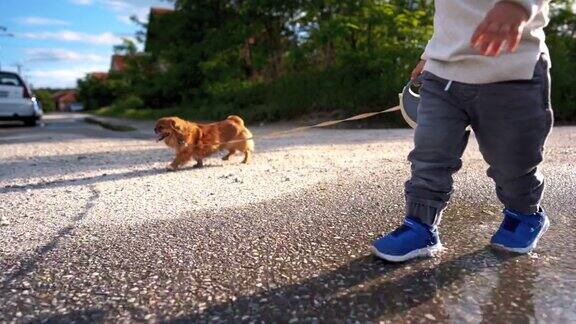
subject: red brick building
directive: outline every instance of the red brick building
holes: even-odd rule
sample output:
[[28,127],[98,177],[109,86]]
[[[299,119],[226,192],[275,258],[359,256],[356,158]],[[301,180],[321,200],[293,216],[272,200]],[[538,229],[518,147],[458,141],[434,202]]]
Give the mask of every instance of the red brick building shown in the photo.
[[65,91],[60,91],[55,93],[52,97],[55,103],[56,108],[60,111],[69,111],[73,110],[70,108],[73,104],[77,103],[76,92],[75,90],[63,90]]

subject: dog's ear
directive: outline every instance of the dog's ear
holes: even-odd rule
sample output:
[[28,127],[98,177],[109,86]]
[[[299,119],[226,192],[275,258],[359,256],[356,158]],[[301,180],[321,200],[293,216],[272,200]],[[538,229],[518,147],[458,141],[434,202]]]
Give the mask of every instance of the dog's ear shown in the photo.
[[179,124],[175,118],[170,118],[169,120],[169,124],[172,129],[178,132],[182,131],[181,130],[181,127],[177,124]]
[[186,146],[191,145],[195,147],[197,147],[200,142],[202,138],[203,132],[196,126],[191,127],[193,128],[188,127],[185,132],[174,129],[178,140],[178,144]]

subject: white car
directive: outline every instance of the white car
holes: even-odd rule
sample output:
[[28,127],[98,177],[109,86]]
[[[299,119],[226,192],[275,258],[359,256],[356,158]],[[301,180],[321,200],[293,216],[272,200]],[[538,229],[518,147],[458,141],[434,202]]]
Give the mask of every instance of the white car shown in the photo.
[[22,121],[29,126],[35,126],[42,117],[43,112],[38,101],[33,95],[30,89],[18,74],[10,72],[0,71],[0,120],[15,120]]

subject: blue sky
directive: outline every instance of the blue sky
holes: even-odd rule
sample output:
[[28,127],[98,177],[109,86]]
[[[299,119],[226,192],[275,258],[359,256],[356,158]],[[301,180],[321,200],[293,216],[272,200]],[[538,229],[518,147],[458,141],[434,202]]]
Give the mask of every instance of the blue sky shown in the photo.
[[[130,21],[130,15],[136,15],[143,21],[147,20],[150,6],[170,8],[174,6],[166,0],[0,0],[0,25],[7,28],[6,32],[0,31],[0,62],[2,70],[16,71],[15,64],[22,64],[22,75],[35,87],[74,87],[77,79],[83,77],[87,72],[108,70],[114,45],[121,43],[123,37],[133,37],[139,27]],[[6,33],[14,34],[14,37],[5,37]]]

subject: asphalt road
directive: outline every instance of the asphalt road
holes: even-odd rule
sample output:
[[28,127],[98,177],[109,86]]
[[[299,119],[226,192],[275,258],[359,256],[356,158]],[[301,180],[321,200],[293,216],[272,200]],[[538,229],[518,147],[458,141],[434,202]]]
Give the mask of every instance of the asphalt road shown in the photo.
[[[411,147],[412,130],[318,130],[273,140],[257,140],[254,163],[240,166],[241,156],[225,162],[213,157],[205,169],[164,170],[173,155],[164,145],[154,142],[150,122],[133,123],[137,132],[115,132],[82,122],[83,115],[49,115],[43,127],[0,126],[0,322],[129,321],[252,322],[478,322],[559,323],[576,322],[576,206],[576,127],[556,127],[548,143],[543,169],[548,181],[544,205],[551,219],[551,227],[534,254],[518,256],[494,252],[486,246],[502,218],[491,182],[485,175],[486,167],[472,139],[464,158],[464,169],[456,176],[456,194],[445,215],[440,234],[446,249],[438,258],[393,265],[371,257],[369,247],[373,238],[396,227],[403,220],[403,184],[410,171],[405,158]],[[287,125],[254,127],[255,137]]]

